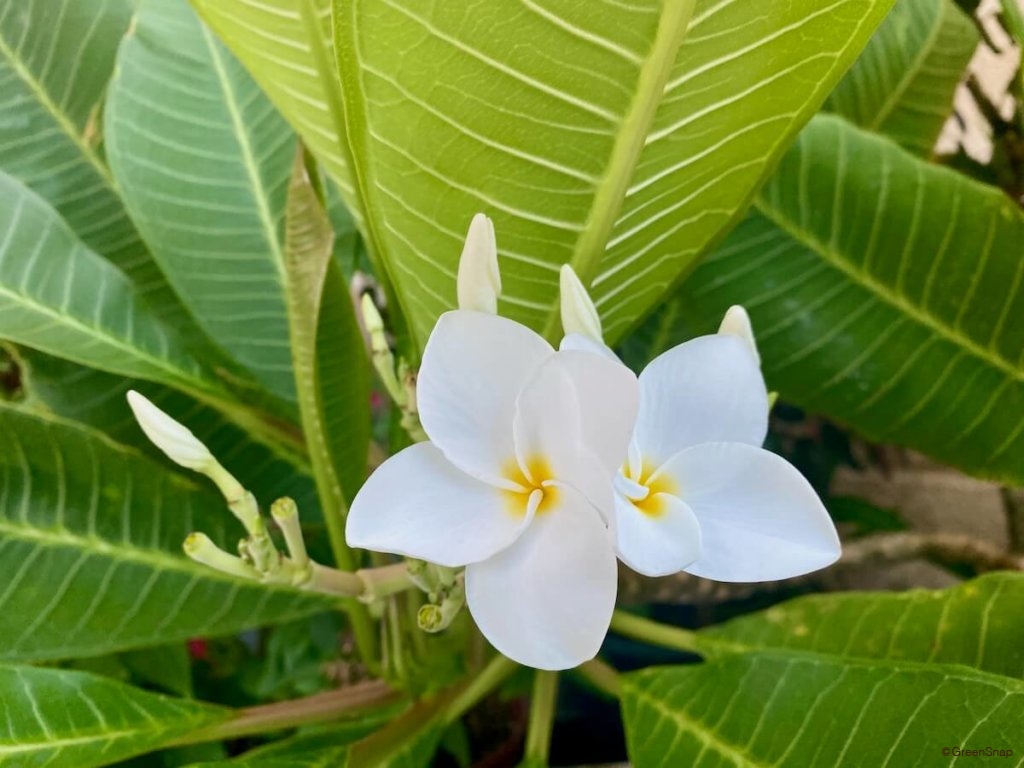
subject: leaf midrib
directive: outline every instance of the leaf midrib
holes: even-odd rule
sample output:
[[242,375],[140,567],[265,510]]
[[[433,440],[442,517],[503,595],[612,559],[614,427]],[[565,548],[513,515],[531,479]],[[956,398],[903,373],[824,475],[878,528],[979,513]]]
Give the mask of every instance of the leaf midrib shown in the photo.
[[873,131],[878,131],[880,126],[890,117],[894,110],[918,75],[926,59],[931,55],[933,47],[941,31],[947,10],[946,6],[947,0],[942,0],[939,4],[939,12],[934,18],[934,22],[925,40],[911,64],[906,70],[899,83],[894,87],[884,103],[880,107],[874,119],[865,127]]
[[758,212],[793,239],[809,249],[852,281],[866,289],[878,299],[888,304],[938,335],[970,353],[1018,382],[1024,382],[1024,370],[1019,369],[1011,362],[978,343],[956,328],[948,325],[927,310],[916,306],[905,297],[849,262],[840,254],[834,251],[801,225],[767,202],[763,196],[758,196],[753,206]]
[[259,219],[264,233],[264,238],[273,255],[273,263],[279,282],[283,285],[285,279],[282,248],[279,233],[270,209],[269,195],[261,177],[253,148],[246,129],[245,122],[240,112],[238,100],[225,68],[224,61],[210,30],[204,23],[200,22],[199,26],[219,83],[224,96],[224,104],[230,116],[233,130],[236,136],[242,160],[253,194]]
[[38,101],[51,116],[59,127],[79,150],[82,155],[98,174],[109,191],[115,192],[115,186],[109,170],[100,160],[98,156],[85,140],[69,117],[55,104],[42,84],[8,44],[4,36],[0,34],[0,54],[7,58],[13,70],[26,85]]
[[[665,0],[653,43],[641,66],[633,99],[617,130],[607,165],[595,189],[594,197],[581,234],[576,242],[569,263],[586,287],[592,282],[620,212],[641,154],[694,11],[696,0]],[[560,326],[558,295],[549,311],[542,335],[555,344]]]

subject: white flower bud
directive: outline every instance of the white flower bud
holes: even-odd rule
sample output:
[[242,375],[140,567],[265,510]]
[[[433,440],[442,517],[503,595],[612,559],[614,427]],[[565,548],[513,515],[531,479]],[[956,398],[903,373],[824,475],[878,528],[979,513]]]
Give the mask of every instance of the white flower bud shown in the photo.
[[127,400],[139,425],[150,441],[173,461],[182,466],[205,474],[216,462],[207,447],[195,437],[191,431],[168,415],[138,392],[131,390],[127,392]]
[[563,264],[560,273],[560,287],[561,317],[564,335],[582,334],[598,342],[602,342],[603,336],[599,314],[585,287],[569,264]]
[[497,314],[497,299],[501,292],[501,282],[497,259],[497,250],[493,223],[486,215],[479,213],[472,218],[460,259],[457,278],[457,293],[459,310],[473,310],[493,314]]
[[749,315],[741,305],[733,305],[726,312],[718,330],[718,334],[734,335],[747,343],[759,365],[760,357],[757,347]]

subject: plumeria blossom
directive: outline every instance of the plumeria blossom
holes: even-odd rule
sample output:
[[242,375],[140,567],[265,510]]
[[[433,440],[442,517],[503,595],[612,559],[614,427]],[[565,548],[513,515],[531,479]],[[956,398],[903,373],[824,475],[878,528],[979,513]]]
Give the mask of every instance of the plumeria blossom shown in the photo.
[[[719,581],[746,582],[783,579],[825,567],[839,558],[840,544],[832,521],[808,481],[787,461],[761,447],[767,433],[769,402],[748,315],[740,306],[731,308],[719,333],[696,338],[677,346],[652,361],[639,376],[640,405],[627,455],[615,480],[616,491],[614,529],[618,556],[631,568],[646,575],[657,576],[683,571]],[[605,359],[614,354],[594,334],[570,333],[563,340],[561,349],[588,350]]]
[[616,556],[606,521],[614,514],[613,478],[627,447],[637,408],[637,379],[618,363],[581,351],[557,352],[531,329],[493,314],[499,288],[493,230],[483,216],[475,218],[459,270],[459,304],[471,306],[441,315],[425,347],[416,388],[421,423],[430,441],[414,445],[389,458],[370,477],[354,500],[347,519],[346,538],[351,546],[399,554],[465,570],[467,605],[481,631],[498,650],[515,661],[542,669],[565,669],[594,657],[610,624],[616,593]]

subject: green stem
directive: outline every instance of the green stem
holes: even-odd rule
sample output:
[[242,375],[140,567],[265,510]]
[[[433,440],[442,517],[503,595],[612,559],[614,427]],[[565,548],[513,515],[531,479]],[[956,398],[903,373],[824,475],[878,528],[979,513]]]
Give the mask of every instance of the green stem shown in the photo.
[[448,726],[455,722],[497,687],[517,668],[517,664],[498,653],[458,695],[449,705],[443,717],[443,725]]
[[557,701],[558,683],[558,672],[537,670],[535,673],[524,754],[524,762],[531,766],[547,766],[549,751]]
[[615,610],[611,624],[611,630],[621,635],[671,649],[694,653],[702,653],[705,649],[700,639],[695,632],[666,625],[619,610]]
[[596,658],[577,667],[575,671],[596,689],[612,698],[619,698],[621,694],[621,680],[618,672],[608,664]]
[[382,681],[368,681],[342,689],[316,694],[308,697],[247,708],[238,711],[236,716],[224,722],[194,731],[176,740],[172,745],[182,745],[225,740],[329,721],[396,702],[401,699],[401,695]]

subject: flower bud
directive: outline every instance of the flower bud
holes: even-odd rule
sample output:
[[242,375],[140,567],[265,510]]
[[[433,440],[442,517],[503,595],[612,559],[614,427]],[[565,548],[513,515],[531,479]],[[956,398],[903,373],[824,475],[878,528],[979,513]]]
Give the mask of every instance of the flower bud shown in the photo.
[[252,567],[239,557],[233,555],[219,548],[203,533],[194,532],[188,535],[183,544],[183,550],[190,559],[218,571],[247,579],[257,579],[258,575]]
[[497,300],[501,290],[500,272],[498,267],[496,242],[493,223],[486,215],[479,213],[472,218],[460,259],[457,278],[457,293],[459,310],[473,310],[493,314],[497,313]]
[[191,431],[165,413],[144,396],[133,390],[127,392],[127,400],[138,423],[150,441],[175,463],[198,472],[206,472],[216,461],[205,445],[195,437]]
[[734,335],[746,342],[758,363],[760,365],[760,357],[757,347],[749,315],[741,305],[733,305],[726,312],[718,330],[718,334]]
[[593,302],[579,278],[569,264],[563,264],[560,274],[561,317],[564,335],[581,334],[601,343],[603,337],[600,318]]

